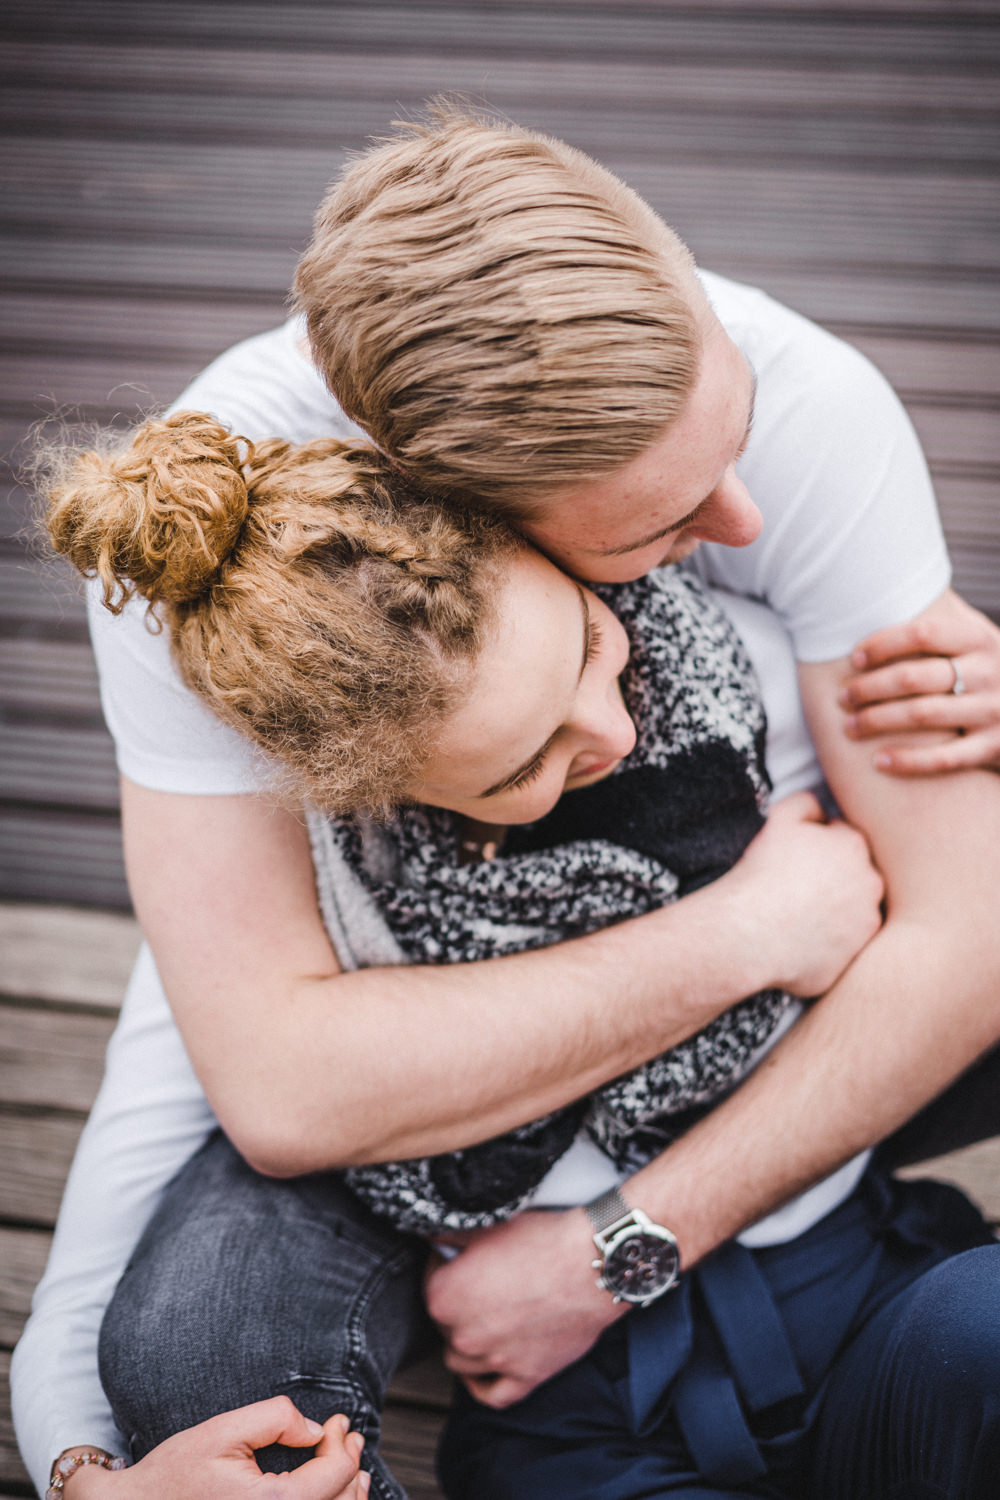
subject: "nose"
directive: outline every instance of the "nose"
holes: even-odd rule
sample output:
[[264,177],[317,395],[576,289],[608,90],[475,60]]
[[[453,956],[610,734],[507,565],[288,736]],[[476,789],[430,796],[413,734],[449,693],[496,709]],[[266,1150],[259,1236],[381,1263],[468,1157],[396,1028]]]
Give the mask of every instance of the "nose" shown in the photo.
[[608,685],[607,692],[593,704],[580,729],[585,748],[580,758],[592,765],[621,759],[631,753],[636,743],[636,728],[625,706],[617,678]]
[[758,537],[763,525],[763,520],[746,487],[736,475],[735,467],[731,466],[690,531],[691,535],[702,540],[718,542],[729,546],[740,547],[748,545]]

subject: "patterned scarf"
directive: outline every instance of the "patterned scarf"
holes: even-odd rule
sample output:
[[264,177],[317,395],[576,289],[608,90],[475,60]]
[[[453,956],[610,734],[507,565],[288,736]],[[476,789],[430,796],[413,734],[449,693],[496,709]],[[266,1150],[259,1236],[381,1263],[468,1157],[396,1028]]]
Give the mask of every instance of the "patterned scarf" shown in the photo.
[[[471,962],[559,943],[661,907],[719,877],[732,866],[762,825],[768,787],[763,758],[765,719],[753,670],[733,629],[693,576],[667,568],[632,583],[596,589],[626,627],[632,649],[621,687],[639,734],[634,752],[605,780],[565,795],[549,815],[531,826],[512,828],[495,861],[458,865],[459,820],[449,812],[423,807],[404,810],[387,826],[326,819],[325,839],[314,839],[319,889],[335,878],[322,866],[332,860],[353,873],[380,913],[405,961],[422,964]],[[484,1227],[515,1215],[583,1127],[622,1171],[632,1172],[650,1160],[739,1082],[794,1003],[785,993],[768,989],[736,1004],[691,1038],[573,1104],[473,1147],[426,1158],[348,1169],[345,1180],[358,1196],[401,1228],[424,1234]]]

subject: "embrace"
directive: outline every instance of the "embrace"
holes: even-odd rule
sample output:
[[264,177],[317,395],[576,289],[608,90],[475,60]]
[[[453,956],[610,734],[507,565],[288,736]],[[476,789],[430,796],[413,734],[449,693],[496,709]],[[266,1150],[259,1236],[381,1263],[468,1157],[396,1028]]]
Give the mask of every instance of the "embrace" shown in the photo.
[[976,1208],[951,1187],[894,1179],[886,1141],[934,1098],[956,1144],[1000,1125],[972,1119],[961,1076],[1000,1043],[1000,631],[954,595],[926,467],[899,401],[861,355],[757,291],[695,268],[684,245],[632,191],[576,150],[515,127],[445,111],[365,153],[329,191],[296,278],[297,317],[219,357],[164,417],[85,453],[54,453],[47,488],[49,537],[86,575],[105,712],[118,747],[129,882],[145,941],[67,1188],[53,1251],[11,1373],[18,1437],[39,1491],[74,1499],[404,1499],[377,1445],[385,1387],[438,1329],[459,1384],[438,1460],[448,1500],[739,1500],[988,1500],[1000,1471],[1000,1250]]

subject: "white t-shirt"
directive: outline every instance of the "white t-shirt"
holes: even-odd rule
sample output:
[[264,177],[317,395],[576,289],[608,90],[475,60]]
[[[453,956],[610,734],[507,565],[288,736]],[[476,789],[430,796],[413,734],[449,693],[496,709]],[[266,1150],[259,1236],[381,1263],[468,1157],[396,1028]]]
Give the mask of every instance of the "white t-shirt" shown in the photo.
[[[884,380],[861,355],[758,291],[706,273],[703,282],[720,318],[758,372],[757,416],[739,472],[764,515],[764,533],[752,546],[738,551],[705,544],[695,562],[742,634],[761,681],[769,722],[767,760],[777,796],[818,783],[820,773],[801,715],[789,636],[800,661],[839,658],[872,629],[914,616],[949,586],[949,568],[927,470],[908,419]],[[49,1263],[12,1368],[13,1408],[19,1442],[34,1483],[43,1491],[53,1455],[83,1441],[124,1452],[99,1384],[96,1355],[100,1319],[120,1272],[164,1185],[215,1124],[173,1021],[148,950],[142,951],[108,1055],[105,1079],[73,1164]],[[102,609],[92,587],[89,602],[104,708],[123,772],[140,785],[182,793],[242,793],[261,786],[262,770],[252,750],[183,687],[171,661],[167,637],[146,629],[143,605],[131,604],[117,619]],[[300,348],[301,328],[294,320],[227,351],[193,382],[173,408],[205,409],[248,438],[357,436]],[[850,1191],[864,1165],[861,1158],[743,1237],[747,1243],[777,1242],[802,1231]],[[573,1182],[556,1190],[558,1202],[589,1197],[591,1163],[567,1163]]]

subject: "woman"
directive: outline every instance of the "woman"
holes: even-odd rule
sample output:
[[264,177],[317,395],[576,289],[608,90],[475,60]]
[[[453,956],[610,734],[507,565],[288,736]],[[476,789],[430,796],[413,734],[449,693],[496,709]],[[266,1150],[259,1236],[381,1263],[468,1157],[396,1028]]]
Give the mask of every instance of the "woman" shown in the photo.
[[[320,892],[328,925],[356,962],[456,962],[566,938],[659,904],[724,870],[756,832],[764,783],[758,754],[763,725],[747,668],[731,635],[688,581],[632,585],[612,592],[632,631],[631,705],[640,711],[640,747],[625,773],[611,777],[637,736],[617,683],[629,650],[622,626],[601,600],[577,587],[493,521],[457,522],[431,505],[400,510],[386,483],[392,472],[379,456],[328,443],[297,452],[279,444],[250,452],[205,418],[189,415],[147,427],[129,452],[110,463],[91,456],[55,500],[52,537],[86,570],[97,570],[113,608],[133,586],[166,606],[172,641],[185,678],[226,718],[273,756],[317,805],[334,813],[382,813],[399,802],[449,810],[455,818],[412,809],[386,825],[311,817]],[[597,1148],[614,1181],[653,1156],[690,1113],[733,1085],[794,1014],[788,997],[769,992],[738,1008],[703,1038],[599,1091],[581,1109],[558,1108],[473,1152],[442,1151],[392,1167],[358,1165],[347,1175],[353,1190],[392,1223],[426,1236],[500,1222],[533,1200],[563,1158]],[[527,835],[509,838],[498,865],[453,863],[456,847],[496,842],[497,825],[534,824]],[[872,872],[864,913],[851,912],[851,941],[838,932],[826,983],[872,929]],[[633,829],[633,848],[615,846],[622,819],[646,798],[646,813],[671,805],[666,827]],[[727,1005],[731,997],[673,1021],[677,1042]],[[144,1465],[157,1464],[159,1492],[167,1495],[165,1443],[127,1477],[139,1495]],[[858,1164],[823,1198],[819,1218],[849,1195],[862,1169]],[[784,953],[760,961],[766,985],[795,973]],[[65,1487],[114,1484],[101,1471],[77,1470]],[[809,932],[813,952],[829,912],[826,892]],[[581,793],[545,819],[565,786]],[[699,674],[676,677],[695,647]],[[673,684],[677,690],[666,718],[659,698]],[[605,796],[631,777],[627,797]],[[477,1140],[497,1134],[481,1122]]]

